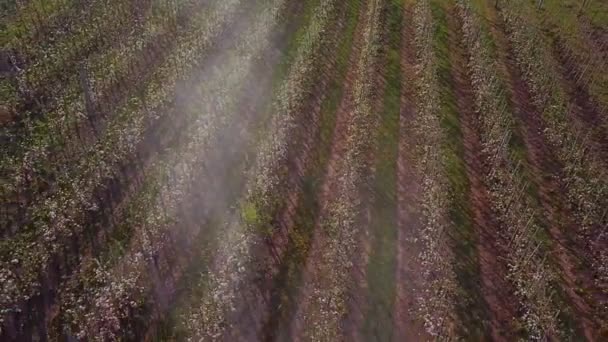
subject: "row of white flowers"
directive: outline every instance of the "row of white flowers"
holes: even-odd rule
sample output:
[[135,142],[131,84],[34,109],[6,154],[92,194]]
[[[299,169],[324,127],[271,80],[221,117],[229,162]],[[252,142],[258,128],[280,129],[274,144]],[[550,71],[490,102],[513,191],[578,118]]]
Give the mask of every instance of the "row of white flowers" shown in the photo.
[[510,32],[510,39],[513,45],[517,61],[522,67],[524,76],[529,83],[536,106],[542,113],[545,126],[543,133],[562,166],[560,184],[566,188],[566,197],[578,226],[575,236],[583,242],[590,253],[593,270],[598,275],[596,278],[598,287],[608,282],[608,269],[605,264],[608,259],[608,252],[598,241],[608,241],[608,169],[606,163],[590,149],[587,133],[577,128],[569,118],[570,105],[560,82],[556,62],[547,41],[540,30],[537,18],[530,16],[531,6],[527,1],[518,0],[505,2],[501,14]]
[[496,52],[490,49],[491,39],[481,24],[483,20],[468,1],[458,0],[459,13],[463,23],[464,41],[470,52],[469,66],[475,95],[476,112],[481,123],[482,142],[484,149],[484,156],[488,161],[488,168],[485,180],[489,186],[493,209],[498,215],[499,221],[506,230],[502,236],[509,242],[506,259],[509,267],[509,275],[504,275],[514,283],[523,313],[521,318],[531,339],[542,340],[549,333],[556,337],[560,323],[557,317],[560,309],[554,305],[555,301],[551,297],[551,284],[556,278],[545,258],[548,246],[544,246],[539,237],[541,230],[539,223],[543,216],[526,190],[527,185],[522,172],[521,163],[511,149],[514,121],[512,109],[508,107],[505,91],[506,87],[501,78]]
[[434,45],[436,29],[429,0],[416,2],[414,9],[415,42],[417,63],[416,69],[415,98],[417,114],[412,124],[417,143],[415,147],[416,163],[416,171],[420,177],[422,186],[421,192],[422,228],[419,235],[422,249],[418,257],[422,271],[423,288],[417,299],[417,309],[429,334],[442,338],[450,336],[454,313],[453,300],[456,291],[455,276],[453,269],[453,256],[448,236],[451,227],[448,209],[451,201],[447,174],[444,170],[442,148],[445,139],[439,120],[439,114],[441,110],[440,87],[438,75],[439,64]]
[[179,81],[187,77],[191,67],[209,47],[213,40],[233,18],[241,2],[236,0],[218,2],[209,10],[196,19],[201,24],[186,35],[179,38],[178,47],[165,64],[156,71],[143,96],[144,101],[138,97],[131,98],[128,104],[116,117],[108,127],[103,137],[94,145],[89,147],[87,156],[76,164],[73,172],[61,176],[57,182],[58,189],[56,193],[40,202],[36,203],[29,208],[30,214],[34,219],[36,228],[33,234],[21,234],[10,240],[10,244],[4,244],[0,264],[0,302],[3,314],[11,311],[16,303],[26,300],[38,292],[39,284],[39,272],[43,273],[52,257],[58,253],[68,239],[81,236],[84,229],[82,224],[86,211],[96,209],[95,191],[104,181],[113,177],[114,171],[124,158],[131,156],[144,135],[146,128],[145,122],[156,120],[163,114],[164,104],[174,96],[174,91]]

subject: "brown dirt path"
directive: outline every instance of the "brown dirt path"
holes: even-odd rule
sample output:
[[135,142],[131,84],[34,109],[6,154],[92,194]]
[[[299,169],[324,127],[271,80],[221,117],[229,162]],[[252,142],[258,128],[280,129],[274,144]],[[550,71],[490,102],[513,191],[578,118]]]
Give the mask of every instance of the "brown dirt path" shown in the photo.
[[500,60],[506,73],[507,82],[510,92],[510,97],[516,116],[520,122],[524,143],[528,152],[527,158],[530,165],[533,178],[538,187],[540,203],[545,215],[547,230],[553,240],[552,246],[552,257],[561,271],[558,275],[562,282],[561,286],[566,294],[581,330],[587,340],[595,341],[595,335],[599,328],[598,319],[592,307],[577,289],[581,288],[594,289],[593,281],[588,273],[577,268],[580,262],[576,252],[571,248],[572,244],[563,231],[564,226],[567,231],[575,231],[576,227],[571,219],[572,215],[568,211],[563,204],[562,190],[557,180],[561,170],[543,135],[544,125],[541,114],[533,103],[531,92],[523,77],[515,59],[511,44],[507,37],[503,22],[499,18],[493,5],[487,6],[491,32],[497,44]]
[[483,147],[479,130],[480,124],[477,119],[473,89],[468,68],[468,55],[461,38],[463,35],[456,8],[448,8],[449,46],[453,87],[463,136],[464,156],[466,174],[469,180],[469,196],[473,226],[478,236],[477,247],[482,296],[488,308],[490,322],[489,331],[490,335],[494,341],[507,341],[515,338],[514,327],[516,312],[515,301],[512,300],[514,291],[505,276],[507,272],[507,267],[500,255],[506,255],[501,250],[499,234],[499,225],[491,208],[491,200],[488,189],[483,179],[486,172],[483,157]]
[[403,18],[401,56],[402,84],[401,105],[399,123],[399,139],[397,169],[397,223],[398,227],[397,240],[397,263],[395,280],[396,294],[393,317],[393,341],[426,341],[431,340],[424,327],[424,323],[416,313],[417,306],[416,302],[417,294],[422,288],[421,270],[420,265],[417,261],[421,248],[416,242],[419,236],[420,223],[418,215],[421,210],[418,199],[418,195],[421,190],[420,177],[416,174],[412,152],[416,143],[411,125],[416,115],[414,82],[416,74],[415,29],[413,23],[413,14],[412,4],[408,1],[403,10]]

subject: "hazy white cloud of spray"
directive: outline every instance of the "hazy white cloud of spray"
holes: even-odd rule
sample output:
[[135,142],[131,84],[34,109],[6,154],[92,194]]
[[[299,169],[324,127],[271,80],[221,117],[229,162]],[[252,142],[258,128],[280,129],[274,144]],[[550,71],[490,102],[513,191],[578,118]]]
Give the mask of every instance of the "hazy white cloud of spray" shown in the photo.
[[[239,167],[241,156],[246,155],[242,150],[251,148],[249,137],[255,133],[247,131],[256,119],[247,114],[256,106],[267,101],[270,95],[270,87],[246,87],[247,83],[271,85],[267,68],[258,69],[261,55],[279,48],[273,45],[272,34],[285,0],[265,1],[251,18],[236,19],[234,41],[223,41],[214,56],[202,67],[201,75],[203,91],[190,91],[185,88],[180,96],[185,107],[193,97],[203,96],[193,102],[205,104],[195,123],[196,127],[194,135],[171,177],[173,185],[188,186],[179,179],[187,179],[196,174],[196,187],[183,190],[201,192],[193,206],[206,211],[210,216],[219,217],[224,224],[217,225],[218,236],[209,270],[209,277],[201,278],[207,282],[205,294],[186,316],[185,324],[192,335],[209,337],[221,334],[225,316],[236,299],[234,291],[239,287],[239,274],[243,273],[251,251],[252,243],[241,222],[240,211],[233,197],[226,195],[225,189],[231,188],[235,175],[230,168]],[[238,177],[246,177],[244,171]],[[185,232],[195,235],[200,232]],[[258,82],[246,82],[254,79]],[[276,57],[280,54],[270,53]]]

